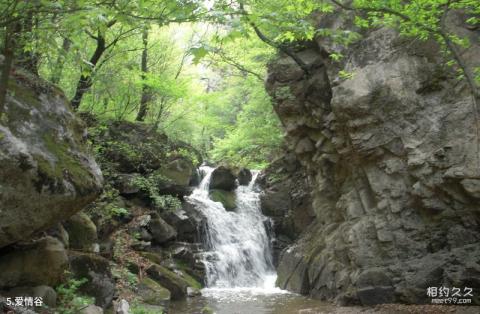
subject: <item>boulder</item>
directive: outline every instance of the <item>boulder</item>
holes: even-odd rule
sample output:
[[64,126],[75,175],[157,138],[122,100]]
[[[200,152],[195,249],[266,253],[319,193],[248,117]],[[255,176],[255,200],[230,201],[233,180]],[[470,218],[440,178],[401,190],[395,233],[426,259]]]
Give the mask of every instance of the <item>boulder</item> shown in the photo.
[[212,189],[219,189],[228,191],[232,191],[235,189],[236,185],[236,178],[232,170],[223,166],[219,166],[221,167],[218,167],[213,171],[211,175],[210,184],[209,188]]
[[195,168],[191,161],[184,158],[178,158],[162,166],[157,172],[172,181],[175,185],[184,186],[189,186],[192,177],[194,173]]
[[59,223],[54,226],[46,231],[47,234],[60,240],[67,249],[69,246],[69,236],[67,232],[61,223]]
[[156,216],[149,221],[147,228],[152,236],[154,241],[159,244],[163,244],[173,239],[178,235],[175,229],[167,223],[160,217]]
[[81,309],[79,312],[79,314],[103,314],[104,312],[102,308],[98,306],[94,305],[91,304],[86,307]]
[[181,272],[178,274],[165,268],[165,267],[155,264],[151,266],[146,271],[150,278],[151,278],[170,291],[172,300],[178,300],[187,297],[187,288],[190,287],[197,289],[200,289],[200,284],[191,278],[186,278],[181,276]]
[[84,136],[85,130],[81,121],[77,118],[64,94],[54,86],[19,70],[12,74],[6,99],[4,117],[0,122],[0,196],[0,248],[23,239],[27,239],[36,232],[45,230],[73,215],[95,199],[101,192],[103,178],[99,168],[87,147]]
[[141,280],[137,287],[138,291],[137,293],[143,302],[147,304],[168,307],[171,295],[169,290],[163,287],[155,281],[147,277]]
[[190,186],[197,186],[200,184],[203,177],[201,171],[197,168],[195,168],[193,172],[192,176],[189,183]]
[[70,269],[74,276],[79,279],[86,278],[88,281],[80,287],[80,292],[84,293],[95,298],[95,305],[99,306],[105,309],[111,305],[115,291],[115,282],[112,276],[110,269],[109,261],[97,255],[89,253],[80,253],[71,251],[69,254]]
[[56,307],[57,298],[57,294],[53,288],[49,286],[42,285],[35,287],[16,287],[4,293],[0,293],[7,297],[11,297],[13,299],[20,296],[26,296],[36,298],[36,297],[41,298],[44,304],[52,308]]
[[232,211],[237,207],[236,202],[236,196],[235,192],[217,189],[211,189],[209,195],[211,200],[222,203],[223,207],[228,211]]
[[252,174],[250,170],[246,168],[243,168],[239,170],[237,175],[238,179],[240,185],[247,185],[251,182],[252,178]]
[[63,245],[58,239],[48,236],[28,244],[18,245],[15,249],[0,256],[0,289],[22,286],[37,286],[42,285],[55,286],[60,283],[68,266],[68,261],[67,254]]
[[128,302],[124,299],[122,299],[117,303],[115,305],[114,310],[116,314],[131,314],[130,310],[130,306]]
[[117,173],[127,174],[138,173],[144,175],[159,170],[166,176],[183,185],[185,181],[189,181],[193,170],[196,165],[201,162],[201,156],[194,148],[187,144],[179,141],[173,141],[164,134],[156,131],[146,124],[135,122],[114,120],[116,121],[106,121],[106,127],[96,128],[94,123],[92,126],[95,132],[91,139],[94,144],[101,147],[100,151],[102,166],[109,168],[114,176]]
[[197,242],[201,239],[198,239],[198,232],[200,225],[202,221],[198,216],[193,214],[185,209],[188,205],[185,201],[182,205],[182,209],[177,209],[172,211],[168,211],[162,212],[161,217],[170,225],[176,230],[177,234],[177,239],[180,241],[193,242]]
[[94,251],[95,244],[97,243],[97,229],[95,225],[87,214],[83,212],[79,212],[71,217],[66,221],[63,224],[69,236],[69,244],[72,249],[76,249],[90,251]]

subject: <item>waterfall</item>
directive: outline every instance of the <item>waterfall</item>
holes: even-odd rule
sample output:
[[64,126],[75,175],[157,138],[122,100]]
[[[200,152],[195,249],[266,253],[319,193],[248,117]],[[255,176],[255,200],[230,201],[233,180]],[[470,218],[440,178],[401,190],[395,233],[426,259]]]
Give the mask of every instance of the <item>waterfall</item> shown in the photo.
[[255,181],[258,175],[257,171],[253,171],[253,178],[248,186],[240,186],[235,190],[237,207],[234,212],[226,211],[221,203],[212,201],[209,197],[209,183],[214,168],[204,166],[200,169],[205,172],[205,176],[199,185],[188,199],[200,211],[206,216],[207,226],[204,238],[204,243],[207,251],[204,255],[204,263],[206,267],[207,286],[211,288],[256,288],[273,289],[276,276],[272,263],[272,257],[268,238],[264,223],[266,219],[262,214],[260,208],[259,193],[255,188]]

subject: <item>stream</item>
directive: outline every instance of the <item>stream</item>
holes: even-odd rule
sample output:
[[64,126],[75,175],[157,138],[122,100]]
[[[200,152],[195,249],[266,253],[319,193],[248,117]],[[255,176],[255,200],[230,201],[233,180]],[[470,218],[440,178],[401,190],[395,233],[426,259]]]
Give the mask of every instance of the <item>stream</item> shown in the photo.
[[202,289],[201,296],[181,301],[173,302],[170,307],[170,313],[194,314],[201,313],[203,309],[208,308],[218,314],[228,314],[243,313],[258,314],[277,313],[281,314],[300,313],[318,313],[322,311],[328,312],[331,305],[326,303],[290,293],[275,286],[276,272],[273,266],[270,242],[265,226],[265,222],[268,218],[261,213],[259,196],[261,191],[254,185],[259,172],[253,171],[252,179],[248,186],[240,186],[235,190],[237,207],[234,211],[227,211],[221,203],[212,201],[209,197],[209,189],[210,179],[214,168],[205,166],[200,169],[205,173],[204,178],[188,199],[192,203],[207,217],[207,226],[204,238],[204,244],[206,249],[203,262],[206,267],[206,288]]

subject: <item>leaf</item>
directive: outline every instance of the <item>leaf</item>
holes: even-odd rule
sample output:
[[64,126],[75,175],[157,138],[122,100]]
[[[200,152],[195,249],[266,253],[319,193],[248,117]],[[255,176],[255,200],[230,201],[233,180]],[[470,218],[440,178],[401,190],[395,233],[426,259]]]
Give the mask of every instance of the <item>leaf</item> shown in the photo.
[[189,52],[193,57],[192,63],[196,64],[200,63],[201,60],[208,55],[209,52],[205,47],[201,46],[201,47],[190,48]]

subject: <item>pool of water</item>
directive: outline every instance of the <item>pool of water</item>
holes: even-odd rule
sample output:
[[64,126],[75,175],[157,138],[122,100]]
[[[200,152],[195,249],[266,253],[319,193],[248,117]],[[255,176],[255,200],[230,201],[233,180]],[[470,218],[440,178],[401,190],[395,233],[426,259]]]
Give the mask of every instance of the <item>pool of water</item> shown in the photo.
[[284,291],[277,288],[273,289],[253,288],[232,288],[228,289],[212,288],[207,288],[202,290],[202,295],[200,296],[181,301],[172,302],[170,308],[169,314],[199,314],[207,307],[217,314],[295,314],[293,313],[305,314],[330,313],[334,311],[335,306],[327,303]]

